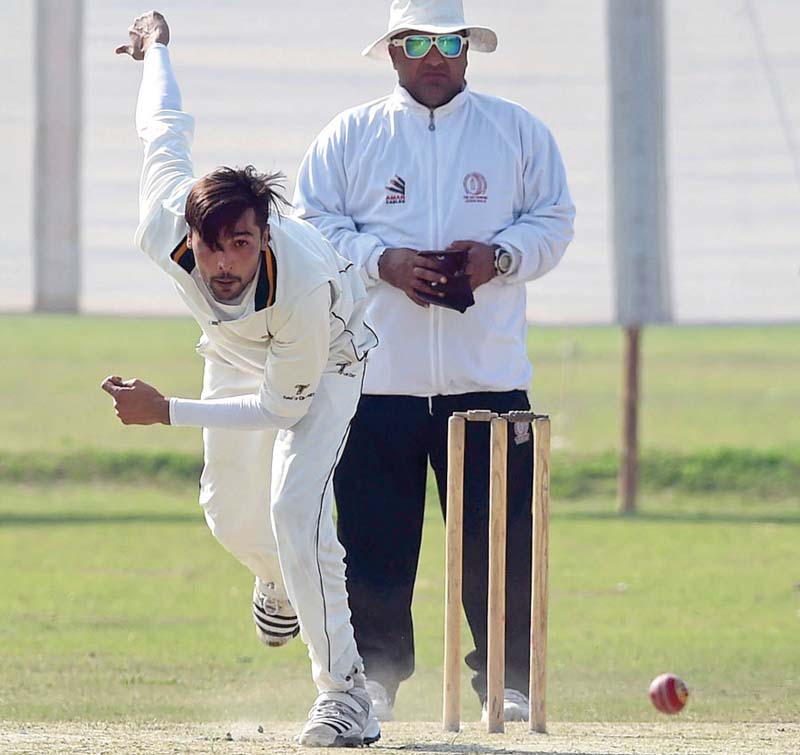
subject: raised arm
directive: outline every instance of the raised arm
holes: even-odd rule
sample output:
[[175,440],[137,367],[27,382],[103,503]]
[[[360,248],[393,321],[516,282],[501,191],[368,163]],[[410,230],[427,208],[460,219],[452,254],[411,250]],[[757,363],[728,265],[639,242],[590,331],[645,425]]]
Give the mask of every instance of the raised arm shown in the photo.
[[150,255],[170,252],[159,242],[154,249],[148,248],[147,238],[148,225],[155,225],[156,215],[164,208],[177,217],[183,216],[186,197],[194,181],[191,157],[191,141],[194,129],[194,119],[182,111],[180,90],[172,70],[167,46],[170,36],[169,28],[163,16],[154,10],[136,17],[129,31],[130,43],[116,48],[117,54],[128,54],[135,60],[144,62],[136,112],[136,128],[144,147],[144,156],[139,193],[140,225],[137,231],[137,241]]

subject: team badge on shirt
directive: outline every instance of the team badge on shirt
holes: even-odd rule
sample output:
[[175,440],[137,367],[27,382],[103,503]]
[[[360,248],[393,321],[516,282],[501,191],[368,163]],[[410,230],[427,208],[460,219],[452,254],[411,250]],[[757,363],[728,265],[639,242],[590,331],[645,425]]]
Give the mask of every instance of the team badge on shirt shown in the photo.
[[387,205],[394,204],[401,204],[405,203],[406,185],[405,181],[399,175],[395,175],[388,183],[385,188],[387,192],[385,202]]
[[464,198],[464,203],[486,203],[488,198],[488,184],[484,175],[477,172],[467,173],[463,180]]

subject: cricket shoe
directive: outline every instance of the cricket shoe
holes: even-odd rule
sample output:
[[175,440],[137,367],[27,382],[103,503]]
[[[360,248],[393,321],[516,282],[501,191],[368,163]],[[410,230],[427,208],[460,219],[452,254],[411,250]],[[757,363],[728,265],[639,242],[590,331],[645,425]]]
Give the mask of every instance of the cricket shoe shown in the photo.
[[386,688],[381,683],[374,680],[367,679],[365,683],[366,690],[369,695],[372,702],[374,716],[381,722],[394,721],[393,708],[393,702]]
[[380,724],[373,715],[370,697],[364,688],[355,687],[345,692],[321,692],[309,712],[308,720],[297,740],[300,745],[311,747],[358,747],[372,744],[380,739]]
[[278,647],[286,644],[299,633],[299,624],[297,616],[288,599],[279,597],[274,584],[262,582],[257,577],[253,594],[253,616],[256,634],[262,643],[269,647]]
[[[523,721],[528,721],[529,717],[530,707],[528,697],[520,691],[510,688],[505,688],[504,693],[504,722]],[[481,722],[485,724],[488,723],[488,705],[485,701],[482,709]]]

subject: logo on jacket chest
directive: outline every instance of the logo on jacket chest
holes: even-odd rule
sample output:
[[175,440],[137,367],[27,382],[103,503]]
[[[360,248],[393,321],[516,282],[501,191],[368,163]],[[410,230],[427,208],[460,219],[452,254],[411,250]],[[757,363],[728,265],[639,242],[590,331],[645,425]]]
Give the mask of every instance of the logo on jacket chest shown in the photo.
[[488,198],[488,184],[484,175],[477,172],[472,172],[465,175],[462,183],[464,191],[464,203],[486,203]]
[[[463,197],[464,203],[486,203],[488,199],[488,182],[484,175],[478,172],[470,172],[464,176],[462,183],[464,193]],[[385,186],[386,191],[385,204],[390,205],[406,203],[406,181],[396,174]]]
[[387,192],[385,202],[387,205],[396,204],[405,204],[406,185],[405,180],[398,175],[395,175],[388,183],[385,188]]

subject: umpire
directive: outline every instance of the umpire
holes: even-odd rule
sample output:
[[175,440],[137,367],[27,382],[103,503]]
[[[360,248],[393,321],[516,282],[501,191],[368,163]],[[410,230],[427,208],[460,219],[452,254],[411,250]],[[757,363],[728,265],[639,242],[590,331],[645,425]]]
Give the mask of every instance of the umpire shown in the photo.
[[[494,52],[498,39],[490,28],[466,24],[461,0],[393,0],[387,32],[363,51],[366,57],[392,62],[399,83],[388,97],[342,112],[322,131],[303,158],[294,202],[301,216],[316,226],[360,269],[368,287],[368,312],[382,338],[365,378],[364,390],[335,479],[339,536],[346,549],[348,591],[358,645],[366,666],[367,686],[379,717],[390,720],[398,685],[414,672],[414,642],[411,606],[422,532],[428,462],[434,470],[441,506],[445,503],[447,419],[453,412],[479,408],[501,412],[530,409],[527,392],[533,375],[526,351],[526,284],[556,267],[573,235],[574,210],[557,145],[548,129],[520,105],[470,90],[465,79],[469,52]],[[532,442],[528,424],[509,429],[508,575],[505,720],[528,719],[528,699]],[[466,464],[463,603],[476,648],[465,657],[485,713],[486,670],[488,525],[488,428],[473,422],[468,429]],[[445,250],[463,264],[455,275],[442,256],[422,255],[424,250]]]

